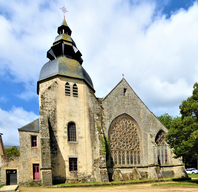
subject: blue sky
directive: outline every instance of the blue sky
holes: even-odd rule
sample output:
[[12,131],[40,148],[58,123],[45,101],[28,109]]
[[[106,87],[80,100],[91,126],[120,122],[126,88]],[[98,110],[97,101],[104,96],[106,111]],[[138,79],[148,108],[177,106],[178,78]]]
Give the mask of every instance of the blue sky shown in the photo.
[[57,34],[57,28],[62,22],[62,13],[60,9],[64,4],[69,12],[66,15],[67,22],[72,30],[72,36],[83,56],[83,65],[91,77],[93,81],[96,92],[96,96],[103,97],[121,80],[123,73],[128,82],[134,90],[153,113],[158,116],[162,114],[167,113],[174,116],[179,115],[179,106],[181,102],[191,95],[192,91],[193,85],[198,79],[198,59],[197,55],[198,47],[198,3],[194,0],[109,0],[108,2],[104,0],[75,0],[71,1],[67,0],[36,0],[32,1],[28,0],[0,0],[0,104],[0,130],[3,134],[4,145],[19,145],[17,129],[32,121],[39,116],[38,97],[36,90],[37,82],[41,68],[47,62],[46,53],[52,45]]

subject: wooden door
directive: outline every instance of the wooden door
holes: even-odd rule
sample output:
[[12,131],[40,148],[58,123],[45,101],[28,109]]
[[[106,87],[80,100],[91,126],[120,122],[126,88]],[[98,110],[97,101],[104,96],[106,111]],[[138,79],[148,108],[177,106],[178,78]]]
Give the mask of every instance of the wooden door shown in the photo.
[[39,164],[34,164],[33,167],[33,179],[36,180],[40,180],[40,173]]
[[6,170],[6,181],[7,179],[6,184],[9,185],[16,185],[17,183],[17,170]]

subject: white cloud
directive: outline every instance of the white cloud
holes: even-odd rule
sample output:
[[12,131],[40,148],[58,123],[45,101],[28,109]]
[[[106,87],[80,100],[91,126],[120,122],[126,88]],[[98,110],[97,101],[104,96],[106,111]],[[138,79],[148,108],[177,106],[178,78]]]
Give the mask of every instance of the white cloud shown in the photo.
[[32,112],[28,112],[23,109],[24,108],[18,108],[14,107],[9,111],[5,111],[1,109],[0,110],[0,133],[3,133],[3,141],[4,145],[15,145],[19,146],[19,139],[18,128],[20,128],[25,125],[38,118],[38,116]]
[[[187,11],[181,9],[175,13],[168,19],[163,15],[156,15],[156,1],[149,0],[135,1],[131,5],[129,1],[117,0],[108,0],[110,1],[98,0],[91,1],[85,0],[75,0],[71,1],[65,1],[66,7],[69,12],[66,15],[66,19],[73,32],[72,36],[83,56],[84,61],[83,65],[90,75],[93,81],[96,91],[96,95],[103,98],[121,79],[124,72],[125,78],[150,109],[157,115],[167,112],[173,115],[177,115],[179,111],[178,107],[181,101],[185,99],[191,94],[193,85],[198,80],[198,59],[197,55],[198,45],[198,5],[196,3]],[[7,1],[1,1],[0,7],[4,14],[0,16],[0,29],[1,33],[0,40],[0,58],[5,60],[1,65],[1,69],[6,71],[7,67],[15,77],[17,81],[26,83],[26,93],[20,95],[28,95],[28,99],[36,96],[36,90],[32,90],[28,89],[28,85],[35,81],[35,85],[30,85],[35,88],[39,75],[39,71],[46,61],[46,52],[51,46],[57,33],[56,34],[57,27],[62,23],[62,14],[60,8],[62,5],[62,1],[43,1],[39,0],[31,1],[18,1],[12,0],[12,4]],[[169,0],[164,0],[163,3],[168,4]],[[8,12],[7,17],[3,16]]]

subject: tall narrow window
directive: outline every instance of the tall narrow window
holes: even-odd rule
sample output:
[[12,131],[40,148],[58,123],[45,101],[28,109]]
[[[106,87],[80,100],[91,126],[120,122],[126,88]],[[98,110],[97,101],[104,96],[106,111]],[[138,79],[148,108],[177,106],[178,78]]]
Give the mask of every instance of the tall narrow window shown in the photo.
[[140,155],[139,151],[137,152],[138,164],[140,164]]
[[77,167],[77,158],[69,158],[69,171],[77,171],[78,170]]
[[31,147],[37,147],[37,136],[31,136]]
[[167,145],[165,141],[165,132],[161,130],[157,135],[155,141],[158,147],[158,160],[160,164],[168,164],[168,158],[167,149]]
[[134,151],[134,164],[137,164],[136,157],[136,151]]
[[121,166],[121,151],[118,151],[118,157],[119,163]]
[[76,127],[74,123],[72,122],[68,124],[68,141],[76,141]]
[[70,86],[68,82],[65,84],[65,94],[66,96],[70,96]]
[[130,164],[129,157],[129,152],[128,150],[126,155],[127,157],[127,164],[129,165]]
[[78,88],[76,84],[74,84],[73,87],[73,97],[78,97]]
[[117,151],[115,151],[114,154],[114,159],[113,157],[114,161],[114,164],[118,165],[117,164]]
[[131,164],[133,164],[133,152],[131,152]]

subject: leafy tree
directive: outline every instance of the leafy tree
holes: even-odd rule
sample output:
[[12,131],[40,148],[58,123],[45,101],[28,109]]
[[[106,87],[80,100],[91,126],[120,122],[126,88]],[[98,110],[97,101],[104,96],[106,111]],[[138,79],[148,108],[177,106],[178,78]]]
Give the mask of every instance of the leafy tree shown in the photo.
[[181,118],[175,118],[171,123],[171,125],[169,130],[166,136],[166,140],[167,142],[173,150],[174,153],[176,158],[179,157],[183,157],[184,164],[185,163],[187,163],[191,158],[191,160],[196,158],[198,154],[198,85],[196,82],[193,87],[193,93],[191,97],[190,97],[186,100],[182,101],[182,104],[178,107],[180,108]]
[[168,129],[170,129],[171,123],[171,122],[173,119],[174,118],[167,113],[166,113],[162,115],[157,117],[164,126]]
[[19,156],[20,154],[20,153],[16,146],[14,146],[10,148],[5,148],[5,152],[6,156],[10,157],[13,156]]

